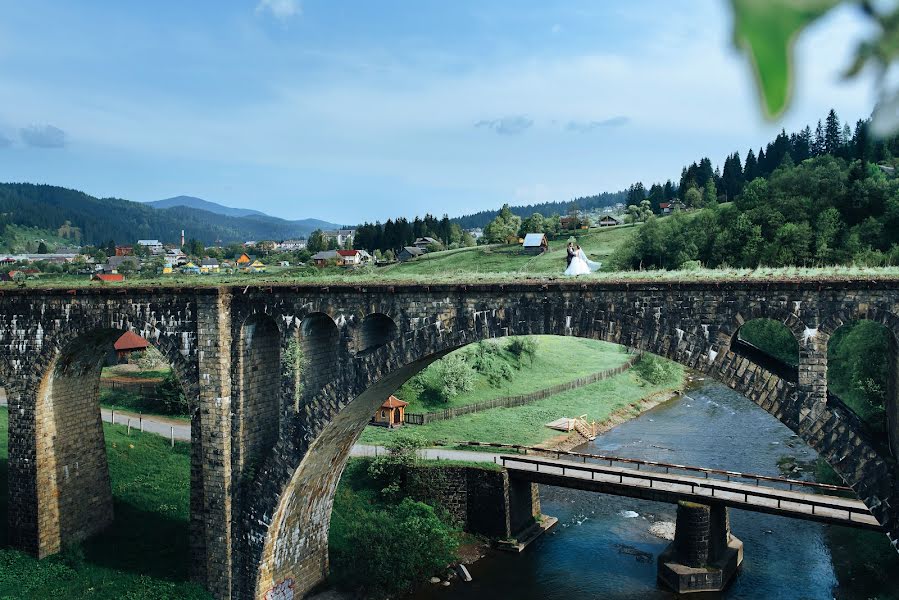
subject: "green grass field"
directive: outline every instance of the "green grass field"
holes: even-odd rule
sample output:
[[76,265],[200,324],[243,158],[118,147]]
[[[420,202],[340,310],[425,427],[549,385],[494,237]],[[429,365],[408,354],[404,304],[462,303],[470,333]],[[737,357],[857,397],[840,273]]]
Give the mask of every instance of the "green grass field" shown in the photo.
[[209,595],[199,587],[187,582],[190,559],[188,545],[189,527],[189,444],[178,443],[173,450],[162,437],[134,432],[127,437],[124,427],[103,424],[114,500],[115,521],[112,526],[97,536],[58,555],[39,561],[30,556],[7,548],[6,510],[7,498],[7,411],[5,407],[0,410],[0,509],[4,516],[0,527],[0,599],[108,599],[119,598],[135,600],[210,599]]
[[[492,245],[433,253],[409,262],[395,265],[384,269],[386,276],[407,275],[438,275],[482,273],[515,273],[535,275],[562,275],[566,266],[566,248],[568,237],[563,235],[560,239],[550,242],[550,252],[536,256],[522,254],[519,245]],[[590,259],[603,263],[603,269],[610,269],[609,260],[618,246],[631,240],[636,230],[635,226],[624,226],[572,232]]]
[[414,432],[422,436],[429,444],[446,443],[450,444],[463,441],[478,441],[528,445],[538,444],[559,435],[558,431],[547,428],[545,424],[562,417],[576,417],[586,413],[589,420],[603,421],[616,411],[632,405],[650,394],[670,389],[679,389],[683,386],[684,370],[680,365],[671,363],[668,378],[658,385],[652,385],[641,379],[633,369],[625,373],[596,383],[523,406],[512,408],[498,408],[420,426],[408,426],[399,430],[390,430],[382,427],[368,426],[361,436],[360,442],[365,444],[382,445],[389,442],[393,436],[404,430]]
[[[430,412],[490,400],[501,397],[529,393],[592,374],[596,372],[617,367],[627,361],[630,356],[623,346],[595,340],[557,336],[533,336],[539,347],[533,361],[523,360],[520,368],[515,369],[513,379],[504,381],[500,388],[492,387],[485,376],[476,373],[474,389],[460,394],[445,402],[424,397],[412,398],[406,412]],[[502,356],[510,365],[517,365],[515,358],[503,349]],[[468,347],[453,352],[464,355],[471,351]]]

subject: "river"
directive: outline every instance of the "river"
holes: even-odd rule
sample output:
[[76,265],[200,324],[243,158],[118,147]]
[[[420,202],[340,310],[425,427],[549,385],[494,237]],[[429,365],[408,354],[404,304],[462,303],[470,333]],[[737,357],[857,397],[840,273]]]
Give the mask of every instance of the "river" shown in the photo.
[[[598,598],[643,600],[675,598],[656,584],[656,557],[669,544],[648,531],[655,521],[675,521],[674,505],[540,486],[542,513],[560,518],[557,527],[518,555],[494,553],[469,567],[475,581],[467,584],[457,582],[449,588],[427,587],[414,596],[417,600],[481,599],[485,600]],[[621,425],[577,450],[779,476],[778,460],[786,454],[801,464],[814,462],[816,454],[776,419],[728,387],[702,380],[686,394]],[[744,565],[731,586],[724,593],[704,596],[732,599],[862,599],[886,591],[839,586],[828,540],[828,525],[731,509],[732,533],[744,542]],[[894,554],[887,560],[892,573],[899,573],[899,558]]]

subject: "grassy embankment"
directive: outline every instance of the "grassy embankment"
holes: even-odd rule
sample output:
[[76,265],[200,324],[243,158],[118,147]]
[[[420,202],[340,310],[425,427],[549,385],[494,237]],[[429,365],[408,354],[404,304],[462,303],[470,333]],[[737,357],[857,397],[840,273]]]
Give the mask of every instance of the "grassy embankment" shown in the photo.
[[176,443],[174,450],[163,437],[133,432],[129,437],[122,426],[103,425],[114,500],[115,522],[103,533],[58,555],[39,561],[29,556],[5,547],[7,542],[7,411],[4,406],[0,411],[0,513],[3,517],[0,527],[0,598],[58,599],[89,599],[124,598],[133,600],[208,599],[209,595],[199,587],[187,582],[190,560],[188,544],[189,528],[189,444]]
[[[525,394],[577,379],[601,371],[618,367],[631,357],[623,346],[595,340],[557,336],[532,336],[537,345],[537,353],[532,360],[523,359],[520,364],[513,355],[504,348],[499,352],[499,357],[509,365],[514,375],[512,379],[503,381],[500,387],[494,387],[484,375],[476,373],[472,391],[463,392],[447,401],[432,398],[427,395],[404,397],[401,390],[395,395],[410,402],[406,412],[429,412],[486,401],[501,397]],[[470,346],[456,351],[450,354],[464,356],[470,352]]]
[[[511,408],[498,408],[419,426],[407,426],[407,430],[413,431],[423,437],[429,444],[468,441],[479,441],[529,445],[540,444],[560,434],[544,425],[561,417],[576,417],[586,413],[588,420],[604,421],[615,413],[632,411],[634,416],[640,411],[634,406],[649,395],[683,387],[684,369],[679,365],[665,361],[668,366],[666,376],[657,384],[650,383],[641,377],[636,368],[622,374],[596,383],[523,406]],[[381,427],[368,426],[361,436],[360,443],[382,445],[388,443],[398,432]]]
[[[565,269],[567,236],[550,242],[550,252],[537,256],[522,254],[519,245],[492,245],[433,253],[409,262],[387,267],[384,271],[388,277],[400,275],[439,275],[483,273],[516,273],[538,275],[561,275]],[[609,259],[619,246],[630,241],[636,231],[635,227],[626,225],[607,228],[572,232],[590,259],[603,263],[603,270],[610,269]]]

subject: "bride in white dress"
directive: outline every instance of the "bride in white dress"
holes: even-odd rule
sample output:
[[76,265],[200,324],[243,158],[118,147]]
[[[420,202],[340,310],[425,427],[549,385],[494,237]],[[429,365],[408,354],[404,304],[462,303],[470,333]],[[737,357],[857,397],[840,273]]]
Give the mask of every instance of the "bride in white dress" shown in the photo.
[[591,273],[597,270],[601,267],[601,263],[599,263],[589,260],[583,250],[578,246],[575,254],[572,258],[571,262],[565,271],[564,274],[568,276],[574,276]]

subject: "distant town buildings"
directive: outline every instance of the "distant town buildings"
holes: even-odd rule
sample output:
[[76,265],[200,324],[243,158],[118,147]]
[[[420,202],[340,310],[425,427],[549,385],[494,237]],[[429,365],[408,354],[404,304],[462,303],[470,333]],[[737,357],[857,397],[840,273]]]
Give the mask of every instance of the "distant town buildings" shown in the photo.
[[303,239],[298,240],[286,240],[277,245],[277,249],[287,252],[297,251],[306,249],[307,245],[307,240]]
[[165,249],[163,244],[158,240],[138,240],[137,245],[145,247],[149,250],[152,255],[159,255],[165,253]]
[[322,234],[325,241],[335,240],[338,246],[352,245],[356,233],[356,229],[341,229],[335,230],[323,231]]

